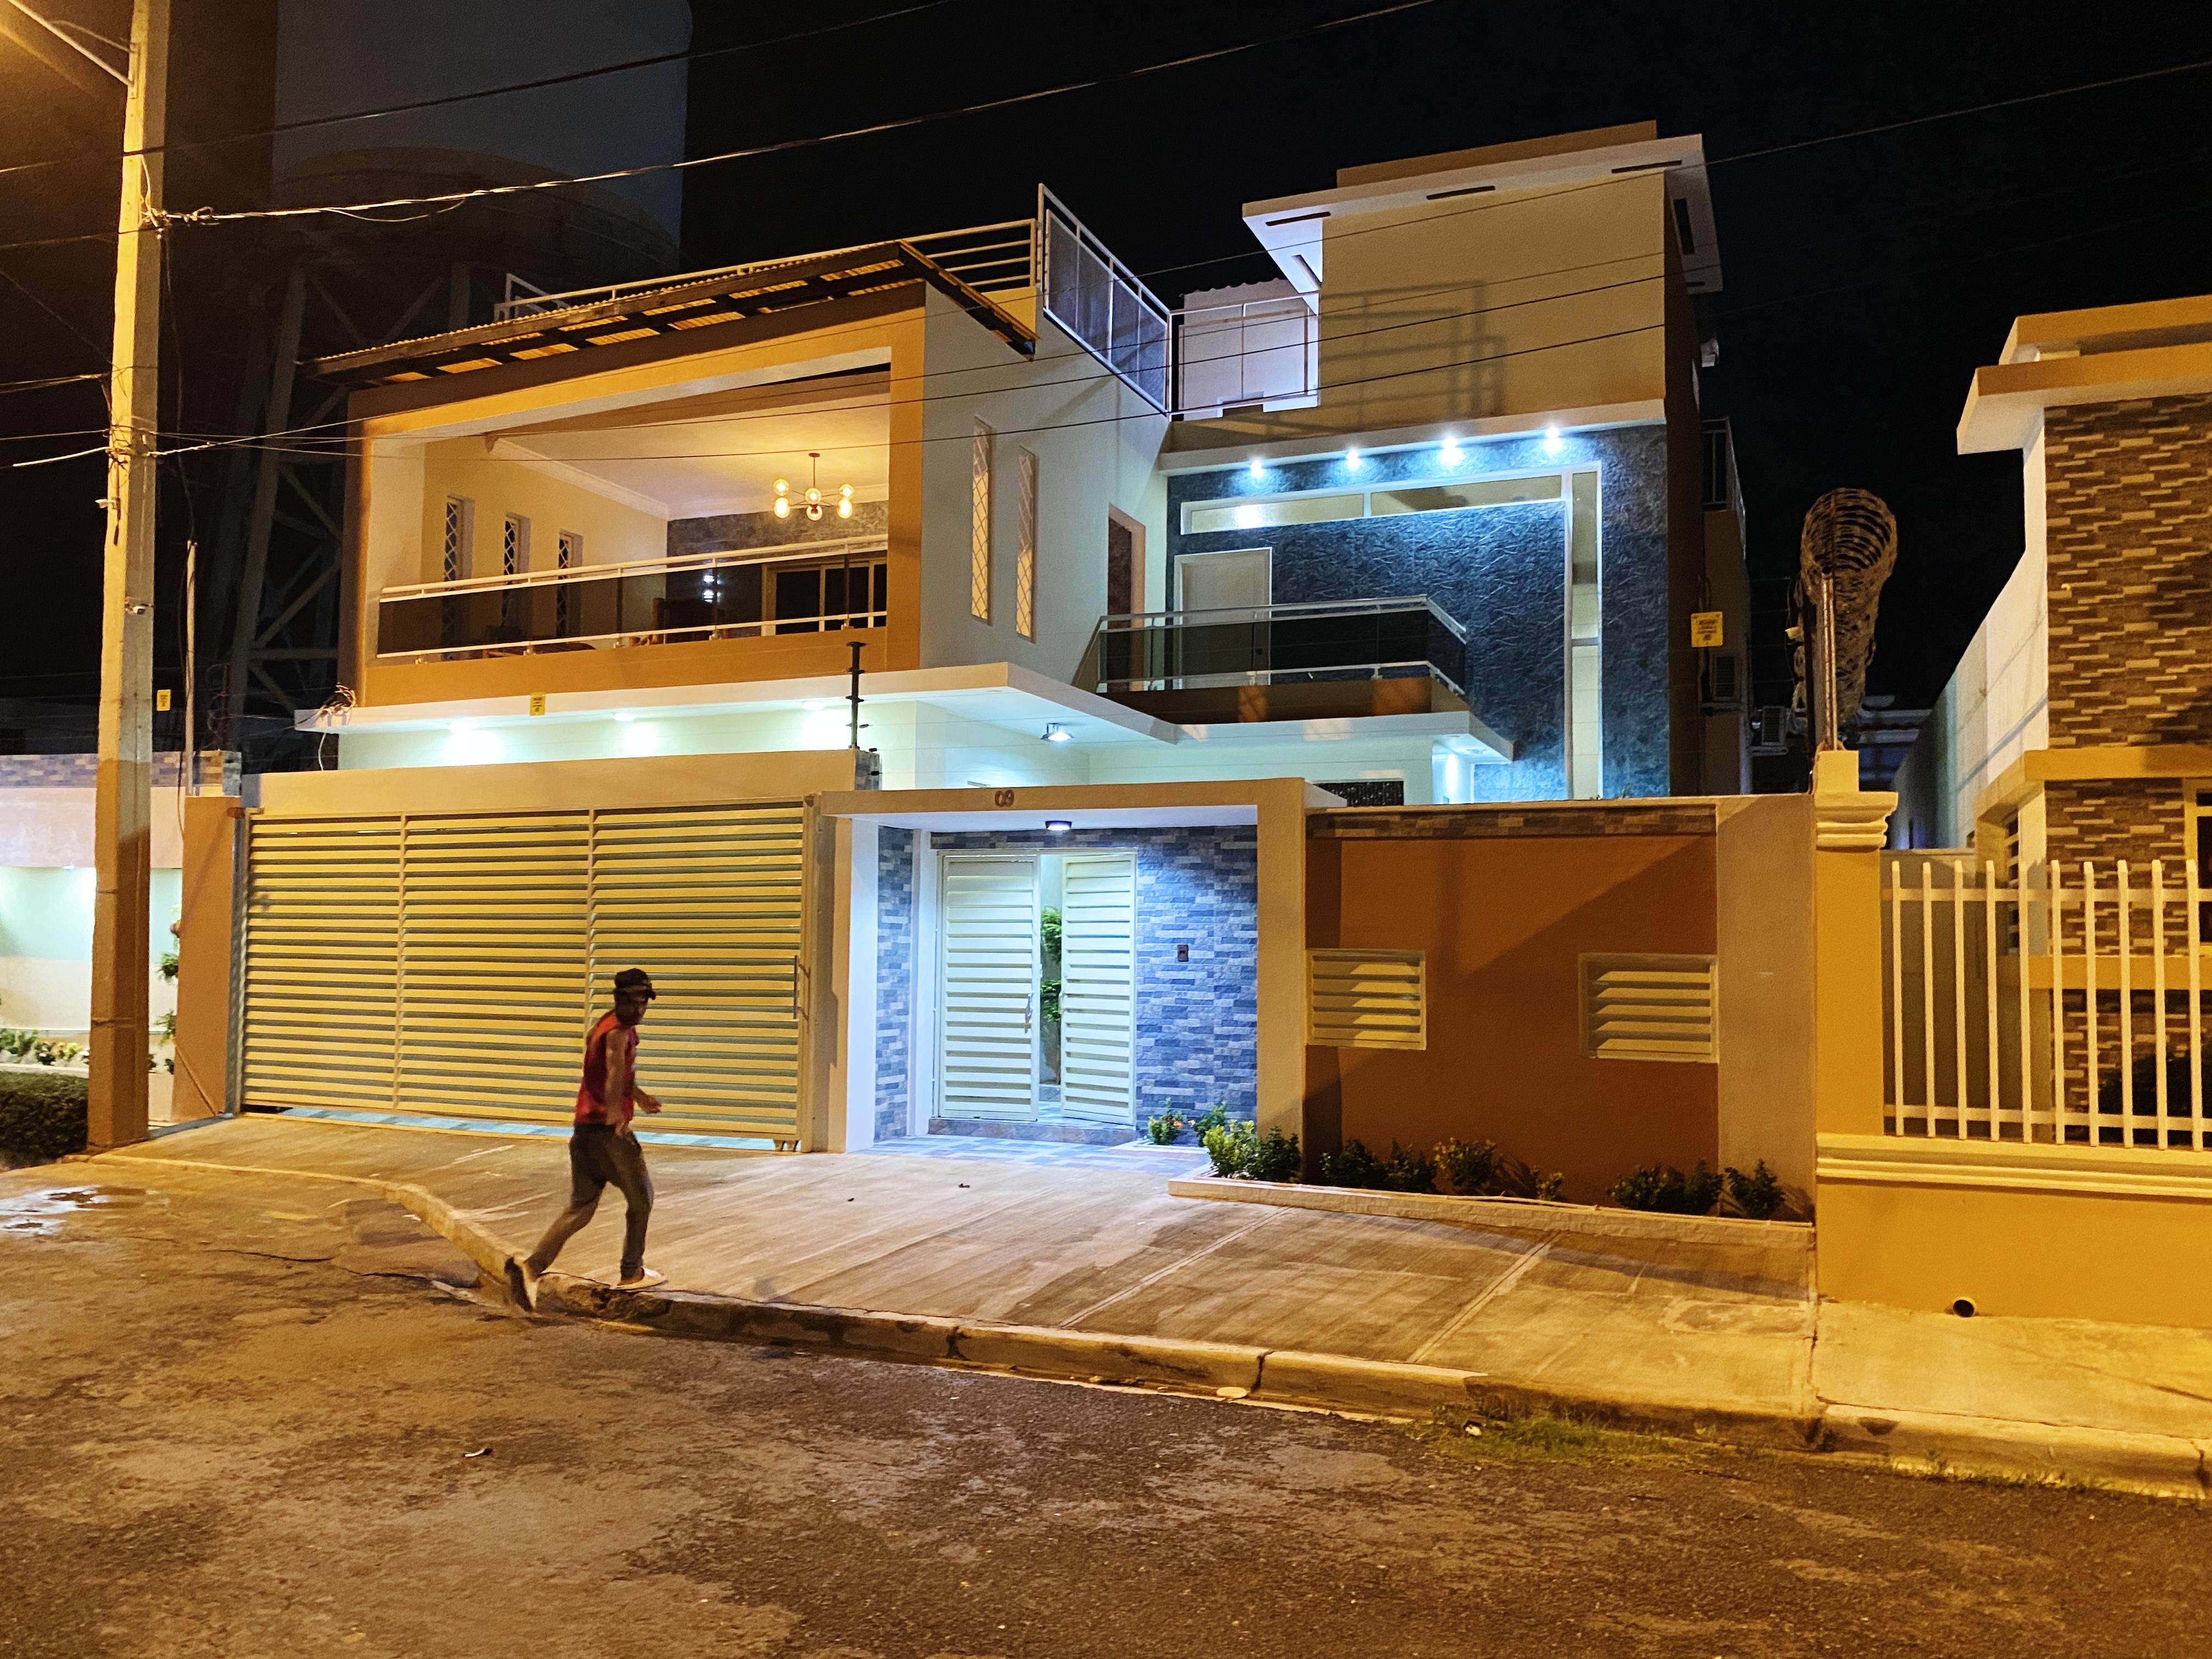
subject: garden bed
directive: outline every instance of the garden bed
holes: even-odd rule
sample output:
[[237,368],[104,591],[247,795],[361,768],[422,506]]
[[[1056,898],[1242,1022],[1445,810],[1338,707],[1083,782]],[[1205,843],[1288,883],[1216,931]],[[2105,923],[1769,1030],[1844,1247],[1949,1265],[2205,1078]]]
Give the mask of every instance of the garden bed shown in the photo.
[[1762,1243],[1786,1249],[1810,1249],[1814,1231],[1808,1222],[1750,1219],[1728,1216],[1690,1216],[1565,1203],[1562,1201],[1498,1196],[1466,1197],[1255,1181],[1206,1175],[1174,1178],[1168,1184],[1170,1195],[1447,1223],[1513,1235],[1570,1233],[1589,1237],[1689,1243]]

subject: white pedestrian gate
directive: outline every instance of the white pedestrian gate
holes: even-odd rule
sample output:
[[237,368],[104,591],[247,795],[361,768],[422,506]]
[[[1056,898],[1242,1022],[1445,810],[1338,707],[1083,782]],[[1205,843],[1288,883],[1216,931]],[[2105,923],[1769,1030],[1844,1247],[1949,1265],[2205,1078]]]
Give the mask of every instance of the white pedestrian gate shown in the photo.
[[613,974],[631,965],[647,969],[659,994],[642,1032],[639,1076],[668,1107],[653,1127],[797,1141],[803,1023],[805,811],[799,802],[488,814],[397,814],[337,818],[254,816],[249,825],[240,1047],[240,1103],[249,1108],[309,1106],[519,1120],[563,1121],[573,1110],[584,1031],[611,1001]]
[[1129,1126],[1133,1121],[1133,1066],[1135,859],[1122,855],[1068,857],[1064,866],[1060,1055],[1063,1114],[1071,1119]]
[[940,1005],[939,1111],[945,1117],[1026,1121],[1036,1117],[1038,1013],[1036,1000],[1040,944],[1036,859],[1033,856],[949,856],[942,860],[939,988]]

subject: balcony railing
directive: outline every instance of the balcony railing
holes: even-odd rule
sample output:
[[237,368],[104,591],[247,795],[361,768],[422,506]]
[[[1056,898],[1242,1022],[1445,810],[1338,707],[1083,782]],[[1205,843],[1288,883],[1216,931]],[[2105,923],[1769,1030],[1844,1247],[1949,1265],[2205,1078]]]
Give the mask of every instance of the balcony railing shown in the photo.
[[1465,629],[1425,595],[1383,599],[1325,602],[1106,617],[1097,625],[1076,684],[1104,694],[1427,676],[1463,697]]
[[1191,308],[1175,313],[1176,412],[1194,418],[1215,417],[1233,408],[1255,406],[1267,409],[1310,406],[1318,398],[1319,319],[1303,295],[1292,295]]
[[1165,305],[1049,192],[1039,185],[1037,222],[1041,230],[1041,295],[1044,312],[1155,408],[1164,413],[1170,408],[1170,314]]
[[714,637],[742,638],[884,627],[887,623],[887,569],[884,538],[855,538],[386,588],[380,596],[377,655],[386,659],[604,647]]

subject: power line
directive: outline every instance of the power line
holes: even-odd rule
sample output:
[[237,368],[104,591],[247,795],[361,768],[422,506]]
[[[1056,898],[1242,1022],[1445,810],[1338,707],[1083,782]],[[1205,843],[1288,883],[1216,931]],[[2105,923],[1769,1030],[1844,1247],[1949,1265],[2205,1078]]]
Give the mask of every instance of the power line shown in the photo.
[[[905,130],[941,120],[1018,106],[1073,92],[1094,89],[1249,52],[1430,6],[1438,0],[1396,0],[1395,3],[1314,25],[1120,71],[914,116],[671,162],[652,163],[576,176],[341,205],[213,211],[204,209],[164,216],[164,222],[220,223],[334,214],[363,216],[386,210],[406,207],[450,209],[472,200],[617,180],[664,172],[680,171]],[[379,222],[409,222],[403,219]]]

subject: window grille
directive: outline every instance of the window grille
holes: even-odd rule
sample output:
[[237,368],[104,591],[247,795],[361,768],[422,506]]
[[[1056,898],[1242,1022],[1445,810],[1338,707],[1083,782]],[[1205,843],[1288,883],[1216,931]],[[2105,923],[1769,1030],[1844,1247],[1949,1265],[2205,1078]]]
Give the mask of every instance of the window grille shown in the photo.
[[1411,1049],[1425,1049],[1425,954],[1417,951],[1326,948],[1308,951],[1309,1042],[1316,1046]]
[[1716,959],[1709,955],[1585,955],[1580,958],[1583,1053],[1593,1058],[1712,1062],[1717,1059],[1715,1004]]
[[1036,455],[1024,449],[1018,456],[1018,540],[1015,629],[1022,637],[1034,641],[1036,635],[1036,601],[1039,465]]
[[971,459],[971,616],[988,623],[991,617],[991,551],[994,434],[990,427],[978,420],[975,427]]
[[[562,531],[556,537],[556,568],[565,571],[580,567],[582,562],[580,536],[571,531]],[[572,585],[562,583],[555,588],[556,635],[565,639],[572,633],[574,592]]]
[[447,581],[460,580],[468,572],[468,535],[470,525],[470,503],[463,497],[448,497],[445,501],[441,580]]

